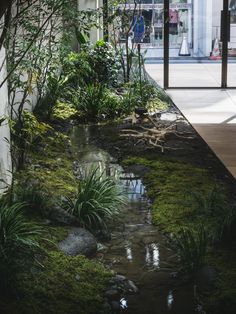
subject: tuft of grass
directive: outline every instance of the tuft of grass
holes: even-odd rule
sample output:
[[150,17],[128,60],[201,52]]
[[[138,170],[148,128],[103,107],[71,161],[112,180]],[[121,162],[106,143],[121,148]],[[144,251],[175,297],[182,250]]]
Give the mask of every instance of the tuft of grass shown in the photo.
[[202,217],[202,221],[206,220],[213,221],[208,227],[208,232],[209,236],[213,242],[222,241],[223,238],[230,235],[233,235],[233,228],[236,222],[236,218],[235,203],[230,204],[226,197],[226,192],[221,188],[223,187],[215,186],[205,193],[206,194],[201,194],[197,192],[191,192],[189,195],[189,201],[196,204],[196,211],[199,216]]
[[190,276],[196,274],[199,269],[204,265],[206,257],[207,251],[207,245],[208,241],[205,229],[202,225],[197,231],[189,228],[182,228],[179,233],[174,236],[174,240],[180,260],[181,266],[181,270],[185,272]]
[[0,205],[0,279],[1,277],[0,287],[3,291],[11,288],[17,276],[21,271],[34,264],[35,260],[35,254],[42,251],[37,240],[41,234],[41,228],[34,223],[27,220],[23,214],[23,207],[26,205],[22,203],[17,203],[10,205],[1,202]]
[[106,177],[101,173],[98,172],[98,169],[94,169],[86,173],[79,183],[77,195],[76,199],[67,198],[64,204],[66,209],[72,214],[79,218],[81,226],[88,228],[90,230],[106,229],[108,221],[111,221],[115,215],[119,213],[122,206],[124,205],[125,201],[122,191],[118,184],[110,177]]
[[27,182],[26,180],[15,186],[13,193],[14,195],[14,199],[15,201],[20,203],[24,203],[25,205],[24,207],[30,210],[33,210],[33,213],[44,215],[47,211],[50,206],[49,198],[48,195],[41,190],[40,187],[33,183],[28,180]]

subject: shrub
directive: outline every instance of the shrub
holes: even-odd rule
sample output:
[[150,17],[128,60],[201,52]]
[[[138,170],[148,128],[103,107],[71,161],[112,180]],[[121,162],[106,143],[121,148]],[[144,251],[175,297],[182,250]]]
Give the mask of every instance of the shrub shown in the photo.
[[176,245],[181,265],[181,270],[185,272],[190,276],[195,274],[204,264],[207,251],[207,238],[205,229],[202,225],[197,231],[187,228],[181,228],[178,234],[174,236],[174,241]]
[[73,105],[67,103],[59,102],[59,100],[53,108],[52,116],[53,120],[57,120],[64,121],[69,120],[76,116],[77,112]]
[[117,184],[112,178],[108,177],[104,177],[103,174],[98,174],[98,170],[97,169],[91,170],[86,174],[84,176],[79,184],[78,188],[78,192],[77,196],[75,200],[68,198],[65,202],[65,208],[72,214],[78,217],[80,222],[81,226],[85,227],[92,231],[92,230],[105,229],[107,228],[107,222],[113,219],[114,215],[117,215],[125,201],[120,188]]
[[85,47],[84,48],[88,56],[87,60],[94,71],[94,75],[93,80],[100,83],[105,84],[110,86],[115,84],[118,72],[120,65],[117,57],[116,56],[115,51],[112,46],[108,43],[103,41],[104,40],[99,40],[93,47],[89,46]]
[[142,107],[146,107],[151,110],[164,109],[166,109],[168,106],[167,98],[164,97],[163,93],[147,80],[143,80],[140,86],[140,82],[136,81],[130,82],[124,85],[125,89],[123,96],[123,104],[122,104],[124,112],[128,114],[132,111],[134,110],[134,108],[139,106]]
[[16,203],[12,205],[8,205],[3,202],[0,202],[0,279],[1,277],[0,286],[1,290],[5,291],[12,287],[12,285],[18,274],[18,273],[27,268],[35,262],[35,254],[41,252],[40,247],[36,239],[40,236],[41,232],[40,228],[32,222],[27,221],[22,212],[24,204],[20,203]]
[[123,111],[121,97],[115,93],[115,92],[110,89],[105,89],[104,93],[104,97],[102,103],[101,102],[100,114],[105,116],[107,118],[114,118],[117,116],[118,116],[123,113]]

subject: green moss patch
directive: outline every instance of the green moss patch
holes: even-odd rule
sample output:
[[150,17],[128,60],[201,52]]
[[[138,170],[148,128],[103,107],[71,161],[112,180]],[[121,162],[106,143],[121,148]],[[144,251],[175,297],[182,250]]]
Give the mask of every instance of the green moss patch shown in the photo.
[[21,294],[18,302],[5,305],[5,311],[0,313],[35,314],[47,313],[50,314],[72,314],[76,313],[85,314],[104,313],[102,306],[103,302],[103,294],[111,274],[102,264],[91,261],[82,256],[72,257],[66,256],[62,253],[58,252],[51,252],[45,260],[43,270],[37,271],[32,275],[27,274],[21,277],[18,283],[20,287]]
[[194,223],[195,224],[201,221],[196,208],[196,201],[192,198],[190,203],[189,197],[193,191],[200,194],[206,194],[216,185],[216,181],[209,174],[207,170],[195,167],[189,164],[170,159],[167,161],[161,158],[157,161],[150,160],[145,158],[138,158],[134,157],[124,161],[124,165],[140,164],[148,167],[150,170],[146,175],[144,179],[148,195],[153,201],[152,211],[153,219],[153,224],[158,225],[165,229],[168,232],[176,232],[183,226]]
[[69,143],[69,139],[63,133],[55,132],[47,137],[32,151],[28,152],[27,161],[23,170],[19,171],[15,174],[15,183],[14,190],[18,200],[27,202],[35,214],[46,214],[55,204],[59,204],[63,196],[64,197],[71,197],[76,193],[78,181],[75,177],[73,169],[73,163],[74,157],[70,150]]

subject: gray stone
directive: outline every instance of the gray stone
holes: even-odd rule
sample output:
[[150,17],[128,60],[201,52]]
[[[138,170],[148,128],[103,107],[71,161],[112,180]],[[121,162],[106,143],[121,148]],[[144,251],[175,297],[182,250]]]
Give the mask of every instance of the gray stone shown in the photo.
[[126,277],[122,275],[119,275],[119,274],[115,276],[115,280],[118,281],[125,281],[126,279]]
[[79,255],[92,256],[96,254],[97,250],[97,245],[96,238],[88,231],[82,228],[74,228],[69,231],[69,232],[68,236],[62,241],[58,244],[60,250],[64,252],[65,254],[73,256]]
[[133,281],[129,280],[127,282],[129,292],[137,293],[138,292],[138,288],[136,286]]
[[79,281],[80,281],[80,275],[78,273],[75,277],[76,280]]
[[99,252],[103,252],[108,250],[108,248],[104,245],[102,243],[98,243],[97,246],[97,251]]

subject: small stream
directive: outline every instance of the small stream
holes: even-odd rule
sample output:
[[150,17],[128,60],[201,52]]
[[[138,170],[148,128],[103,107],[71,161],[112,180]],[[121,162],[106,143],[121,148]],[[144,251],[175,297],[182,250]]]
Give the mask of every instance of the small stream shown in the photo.
[[120,313],[147,314],[189,314],[196,313],[195,309],[192,286],[180,285],[175,280],[170,272],[164,271],[173,257],[173,253],[166,245],[165,239],[155,226],[151,224],[150,202],[146,196],[146,191],[141,179],[133,174],[124,172],[121,166],[114,160],[110,154],[94,145],[90,139],[97,135],[97,130],[95,126],[77,126],[73,128],[71,138],[73,151],[77,154],[79,165],[81,172],[92,166],[96,167],[120,181],[128,195],[128,203],[125,209],[120,215],[119,222],[113,227],[111,240],[103,243],[105,249],[103,255],[103,262],[111,267],[111,269],[133,281],[140,291],[136,294],[122,296],[121,307]]

